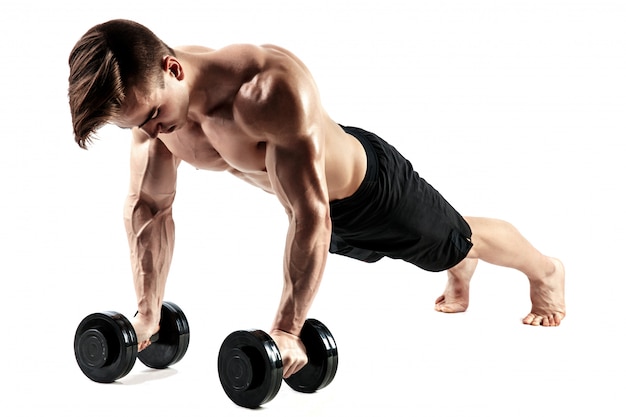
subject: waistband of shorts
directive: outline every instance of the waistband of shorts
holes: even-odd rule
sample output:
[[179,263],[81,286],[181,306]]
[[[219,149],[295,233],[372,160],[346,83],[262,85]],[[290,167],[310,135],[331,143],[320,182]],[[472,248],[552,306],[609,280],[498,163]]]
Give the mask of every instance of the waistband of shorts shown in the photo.
[[361,144],[365,150],[367,162],[366,173],[364,179],[356,192],[352,195],[343,199],[333,201],[330,203],[331,207],[337,209],[344,205],[348,205],[352,206],[367,198],[368,198],[368,193],[378,179],[378,156],[376,151],[368,137],[372,135],[371,133],[359,128],[339,125],[344,131],[357,139]]

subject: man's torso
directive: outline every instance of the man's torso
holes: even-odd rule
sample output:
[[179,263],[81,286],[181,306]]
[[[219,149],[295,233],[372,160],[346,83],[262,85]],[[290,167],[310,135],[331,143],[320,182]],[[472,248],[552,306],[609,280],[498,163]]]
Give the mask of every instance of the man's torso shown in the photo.
[[[187,124],[171,134],[162,134],[158,137],[176,157],[199,169],[227,171],[269,192],[275,191],[267,173],[266,147],[280,135],[284,135],[276,124],[265,124],[264,119],[278,119],[288,130],[295,118],[304,119],[294,127],[293,137],[307,133],[305,129],[318,130],[316,146],[323,147],[326,177],[330,201],[350,196],[359,185],[365,173],[365,154],[359,142],[340,128],[325,112],[322,108],[314,81],[305,66],[295,57],[288,52],[274,46],[260,47],[237,45],[217,51],[192,49],[199,54],[199,63],[204,55],[209,55],[212,61],[224,66],[223,75],[213,69],[213,73],[223,77],[223,81],[219,83],[223,89],[214,93],[208,89],[215,86],[215,80],[207,80],[206,91],[195,92],[200,98],[192,97]],[[281,88],[282,83],[288,84],[298,95],[293,107],[302,109],[293,113],[291,108],[269,108],[271,103],[265,104],[257,110],[255,106],[264,99],[263,95],[272,95],[272,88]]]

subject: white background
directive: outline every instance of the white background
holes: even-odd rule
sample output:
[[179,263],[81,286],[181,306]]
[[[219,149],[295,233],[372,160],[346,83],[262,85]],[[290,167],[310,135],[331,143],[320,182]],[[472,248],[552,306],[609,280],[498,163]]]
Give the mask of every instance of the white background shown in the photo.
[[3,315],[0,344],[1,371],[0,414],[6,416],[250,415],[254,412],[235,407],[222,392],[216,372],[217,351],[224,337],[233,330],[270,326],[280,294],[282,254],[286,219],[276,199],[225,174],[205,173],[181,165],[175,214],[178,244],[165,298],[179,303],[189,318],[192,336],[188,355],[169,371],[152,372],[138,363],[129,376],[110,386],[92,383],[79,372],[73,353],[74,330],[84,315],[110,309],[132,316],[135,305],[122,217],[128,170],[128,132],[104,127],[91,151],[80,150],[73,141],[67,97],[67,55],[80,36],[95,24],[117,17],[135,19],[151,28],[170,45],[199,44],[216,48],[232,43],[274,43],[291,49],[307,63],[318,82],[326,108],[338,122],[371,129],[396,146],[462,214],[498,217],[512,222],[543,252],[562,258],[567,268],[568,316],[560,328],[532,328],[519,323],[530,307],[527,280],[519,272],[480,265],[473,283],[470,311],[457,316],[434,313],[432,304],[445,285],[445,274],[430,274],[398,261],[384,260],[373,266],[331,255],[324,281],[311,315],[325,322],[334,334],[340,351],[339,373],[332,385],[312,396],[293,393],[287,386],[259,413],[272,416],[392,415],[397,416],[509,416],[624,415],[624,235],[624,177],[626,94],[626,4],[620,0],[334,1],[123,1],[4,2],[0,12],[1,98],[0,205]]

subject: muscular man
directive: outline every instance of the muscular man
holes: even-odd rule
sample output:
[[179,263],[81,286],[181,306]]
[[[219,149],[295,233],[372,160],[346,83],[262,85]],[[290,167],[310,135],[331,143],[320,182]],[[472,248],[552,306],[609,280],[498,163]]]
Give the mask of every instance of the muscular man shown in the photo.
[[158,330],[161,304],[174,246],[174,225],[171,211],[176,189],[177,168],[182,160],[199,169],[226,171],[276,196],[287,212],[289,225],[284,256],[284,287],[271,333],[283,357],[285,378],[303,368],[308,358],[298,335],[321,283],[328,251],[373,263],[385,256],[405,260],[428,271],[448,271],[448,284],[434,306],[440,312],[462,312],[469,306],[469,284],[478,260],[518,269],[529,278],[532,309],[522,322],[531,325],[558,326],[565,315],[564,268],[559,260],[542,255],[511,224],[498,220],[460,216],[412,167],[392,146],[370,132],[337,124],[324,110],[315,82],[304,64],[293,54],[276,46],[233,45],[217,50],[194,46],[171,49],[148,29],[132,21],[114,20],[93,27],[79,40],[70,55],[69,96],[75,139],[84,148],[94,133],[107,122],[132,131],[130,190],[124,216],[129,243],[139,312],[133,323],[142,349],[149,345],[149,337]]

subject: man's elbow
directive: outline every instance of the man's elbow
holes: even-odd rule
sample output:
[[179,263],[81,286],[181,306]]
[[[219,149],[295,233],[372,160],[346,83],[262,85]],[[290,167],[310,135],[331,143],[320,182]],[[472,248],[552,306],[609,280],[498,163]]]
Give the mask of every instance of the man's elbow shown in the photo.
[[328,204],[318,204],[309,206],[305,209],[297,210],[294,213],[294,218],[297,230],[308,231],[313,234],[317,235],[330,236],[332,225],[330,214],[330,209]]

